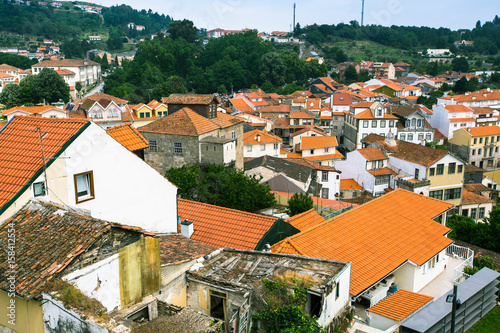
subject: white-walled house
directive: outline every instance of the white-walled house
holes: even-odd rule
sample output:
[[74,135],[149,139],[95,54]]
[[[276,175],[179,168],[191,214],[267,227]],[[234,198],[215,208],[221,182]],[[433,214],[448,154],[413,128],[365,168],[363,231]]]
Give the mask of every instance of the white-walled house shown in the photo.
[[50,68],[54,70],[65,70],[70,71],[75,74],[74,78],[74,82],[81,82],[84,88],[98,82],[102,81],[101,65],[91,60],[63,59],[61,60],[46,60],[36,64],[32,65],[32,74],[36,75],[40,73],[44,68]]
[[368,192],[375,196],[381,195],[385,193],[386,189],[395,188],[395,176],[398,174],[389,168],[389,157],[382,152],[379,148],[363,148],[347,153],[346,160],[335,161],[335,167],[342,172],[341,177],[343,179],[353,179]]
[[129,226],[136,226],[148,231],[162,233],[177,232],[177,220],[176,201],[177,187],[109,135],[99,126],[86,120],[57,119],[37,117],[14,117],[0,132],[0,179],[0,187],[8,189],[4,191],[0,200],[0,223],[2,223],[31,199],[35,198],[44,201],[49,201],[87,212],[92,217],[120,223]]
[[427,113],[423,111],[419,105],[404,105],[393,109],[394,114],[399,117],[398,128],[398,139],[418,144],[422,144],[424,142],[430,142],[434,141],[434,130],[427,121]]
[[279,157],[282,140],[280,137],[262,131],[258,129],[253,130],[243,134],[244,147],[243,154],[244,157],[259,157],[267,155],[272,156]]
[[2,113],[4,117],[7,117],[7,120],[11,120],[15,116],[38,116],[52,118],[68,118],[68,114],[65,110],[49,105],[44,106],[27,106],[29,107],[23,106],[19,107],[17,106],[3,111]]
[[434,105],[430,121],[430,125],[446,136],[449,140],[453,138],[453,132],[461,128],[475,127],[474,110],[467,106],[463,105]]

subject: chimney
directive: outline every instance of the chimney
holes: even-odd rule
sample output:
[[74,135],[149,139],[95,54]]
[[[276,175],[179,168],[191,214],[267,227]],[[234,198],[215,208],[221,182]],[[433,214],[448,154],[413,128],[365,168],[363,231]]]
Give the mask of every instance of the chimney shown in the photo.
[[389,132],[385,138],[384,142],[390,146],[396,146],[396,141],[394,137],[394,135],[390,130]]
[[181,223],[181,234],[186,237],[189,238],[191,237],[194,232],[193,222],[192,222],[187,219],[182,222]]
[[256,141],[259,142],[261,141],[261,137],[259,133],[256,137]]

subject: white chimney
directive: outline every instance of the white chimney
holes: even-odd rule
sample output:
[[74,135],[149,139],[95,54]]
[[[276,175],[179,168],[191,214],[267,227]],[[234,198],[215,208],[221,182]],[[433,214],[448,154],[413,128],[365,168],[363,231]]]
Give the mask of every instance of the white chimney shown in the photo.
[[189,238],[191,237],[194,232],[193,222],[192,222],[187,219],[182,222],[181,223],[181,234],[186,237]]

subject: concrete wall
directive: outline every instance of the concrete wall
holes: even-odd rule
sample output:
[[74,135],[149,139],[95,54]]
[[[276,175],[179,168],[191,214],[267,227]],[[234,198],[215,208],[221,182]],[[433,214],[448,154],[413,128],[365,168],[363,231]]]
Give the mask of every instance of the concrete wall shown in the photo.
[[378,314],[370,312],[368,312],[369,318],[370,318],[369,322],[370,326],[384,331],[399,323],[397,321],[393,320]]
[[[8,294],[0,289],[0,333],[4,327],[5,327],[19,333],[44,333],[44,316],[40,301],[33,300],[29,301],[16,297],[11,298]],[[15,318],[7,316],[12,313],[8,307],[11,306],[11,300],[15,300],[15,310],[12,314],[15,314]]]
[[[323,299],[323,305],[321,313],[318,319],[320,325],[324,326],[330,323],[340,312],[344,310],[347,305],[350,304],[350,292],[351,266],[349,263],[344,269],[335,279],[336,287]],[[336,297],[336,288],[340,288],[339,291],[339,298]]]
[[[67,178],[65,192],[56,192],[58,198],[68,197],[67,204],[77,208],[89,210],[93,217],[133,226],[137,226],[151,232],[176,232],[177,224],[177,205],[176,201],[177,187],[135,155],[109,136],[105,131],[95,124],[91,124],[66,150],[63,157],[66,165]],[[93,171],[95,198],[76,204],[74,174]]]
[[152,294],[161,301],[178,306],[187,307],[187,292],[186,275],[184,271],[183,273],[172,280],[166,285],[162,287],[159,291]]
[[[415,276],[414,289],[410,291],[418,292],[441,273],[444,271],[444,266],[447,264],[448,258],[445,254],[445,249],[439,253],[439,261],[436,260],[434,267],[430,267],[430,260],[423,265],[418,267],[415,271]],[[427,267],[424,269],[425,264]]]
[[96,299],[102,303],[105,308],[109,311],[116,309],[120,309],[121,300],[120,299],[120,283],[118,254],[115,255],[79,270],[77,270],[63,277],[63,279],[73,284],[87,296]]
[[415,278],[415,274],[416,266],[410,262],[406,262],[398,269],[394,272],[395,280],[394,280],[397,285],[398,290],[403,289],[415,292],[414,288]]

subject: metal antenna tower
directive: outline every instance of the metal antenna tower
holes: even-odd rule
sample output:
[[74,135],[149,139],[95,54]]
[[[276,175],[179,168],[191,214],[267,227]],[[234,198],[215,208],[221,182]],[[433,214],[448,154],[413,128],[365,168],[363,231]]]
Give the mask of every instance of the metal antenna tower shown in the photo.
[[364,4],[365,0],[362,0],[362,5],[361,20],[361,26],[363,26],[364,12]]

